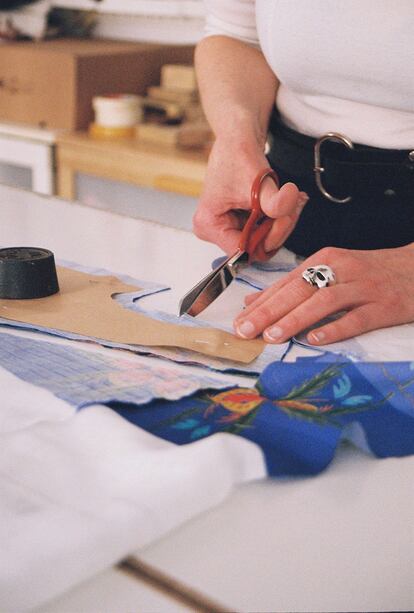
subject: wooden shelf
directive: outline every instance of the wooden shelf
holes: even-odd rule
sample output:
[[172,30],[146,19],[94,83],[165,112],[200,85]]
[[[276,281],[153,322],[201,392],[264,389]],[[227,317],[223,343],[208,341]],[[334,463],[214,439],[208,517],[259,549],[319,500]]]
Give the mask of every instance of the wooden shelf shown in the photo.
[[135,138],[111,140],[93,139],[86,133],[67,133],[58,136],[56,146],[57,176],[57,190],[60,197],[71,200],[76,199],[75,173],[81,173],[123,182],[196,197],[201,193],[207,162],[207,152],[179,150],[172,146],[161,146],[144,143]]

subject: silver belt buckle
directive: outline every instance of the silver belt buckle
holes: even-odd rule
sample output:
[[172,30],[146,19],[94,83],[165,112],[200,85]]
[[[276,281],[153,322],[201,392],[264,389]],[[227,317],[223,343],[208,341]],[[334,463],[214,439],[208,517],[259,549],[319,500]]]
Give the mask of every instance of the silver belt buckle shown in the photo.
[[338,133],[333,132],[329,132],[319,138],[316,142],[314,148],[314,166],[315,180],[318,188],[323,195],[332,202],[339,203],[346,203],[352,200],[351,196],[344,198],[337,198],[331,195],[323,186],[321,175],[325,172],[325,168],[321,166],[321,145],[326,141],[334,141],[344,145],[350,149],[354,149],[353,143],[346,137]]

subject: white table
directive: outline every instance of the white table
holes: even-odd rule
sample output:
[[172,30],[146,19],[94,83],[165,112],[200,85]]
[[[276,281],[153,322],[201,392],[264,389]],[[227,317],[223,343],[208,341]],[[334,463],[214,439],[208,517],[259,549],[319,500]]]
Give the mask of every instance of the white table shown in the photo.
[[[376,460],[350,449],[343,449],[327,472],[311,479],[263,480],[240,486],[219,505],[136,552],[137,557],[168,576],[218,602],[231,611],[377,611],[414,609],[414,510],[413,479],[414,458]],[[182,293],[205,272],[219,252],[216,247],[199,241],[188,233],[0,186],[0,244],[6,246],[30,244],[50,248],[57,257],[128,274],[144,280],[171,283]],[[186,608],[136,582],[119,580],[119,571],[107,569],[107,575],[101,575],[38,609],[39,613],[84,613],[132,610],[136,593],[136,610],[182,611]],[[103,590],[102,585],[113,585],[113,590]]]

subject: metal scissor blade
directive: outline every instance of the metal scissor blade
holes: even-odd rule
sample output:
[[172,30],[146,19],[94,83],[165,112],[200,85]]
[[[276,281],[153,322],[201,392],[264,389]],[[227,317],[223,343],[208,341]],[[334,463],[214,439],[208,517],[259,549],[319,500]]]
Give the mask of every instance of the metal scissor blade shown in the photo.
[[237,270],[237,264],[242,263],[246,257],[244,252],[239,251],[224,261],[221,265],[206,276],[187,293],[182,299],[180,303],[179,312],[180,316],[186,313],[192,316],[196,316],[200,313],[219,297],[224,290],[228,287],[235,277]]

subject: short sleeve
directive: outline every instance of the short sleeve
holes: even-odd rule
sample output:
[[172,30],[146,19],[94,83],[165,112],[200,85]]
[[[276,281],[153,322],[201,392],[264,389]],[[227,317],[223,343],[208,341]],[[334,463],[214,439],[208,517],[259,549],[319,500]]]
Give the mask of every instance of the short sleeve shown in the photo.
[[255,0],[204,0],[206,11],[206,21],[205,36],[218,35],[223,35],[238,39],[258,47],[259,43],[256,25]]

